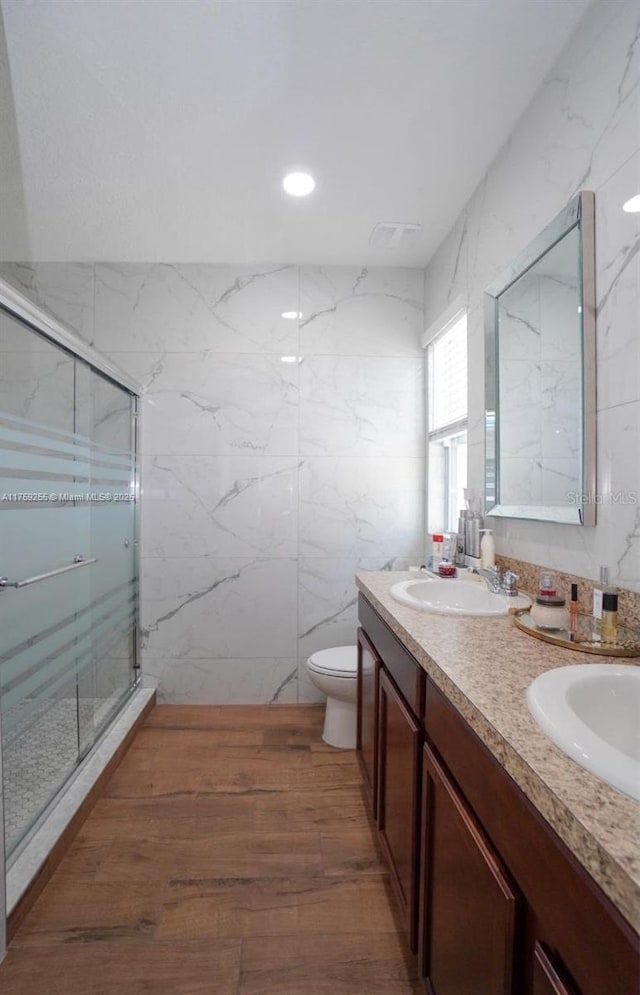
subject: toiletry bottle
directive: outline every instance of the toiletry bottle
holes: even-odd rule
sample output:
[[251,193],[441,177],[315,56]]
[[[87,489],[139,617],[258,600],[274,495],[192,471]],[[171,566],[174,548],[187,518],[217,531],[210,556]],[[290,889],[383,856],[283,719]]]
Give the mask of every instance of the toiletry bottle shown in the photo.
[[442,534],[432,534],[432,549],[428,561],[428,566],[430,570],[437,572],[439,564],[443,558],[444,538]]
[[600,630],[602,644],[611,645],[617,643],[617,606],[618,598],[617,594],[604,591],[602,601],[602,608]]
[[455,561],[456,565],[461,567],[465,566],[465,553],[466,549],[465,544],[465,526],[469,513],[467,509],[462,509],[459,514]]
[[570,613],[570,631],[573,637],[578,632],[578,587],[577,583],[572,583],[571,586]]
[[480,546],[481,562],[481,567],[489,569],[495,567],[495,546],[492,529],[479,529],[483,535]]
[[542,598],[555,598],[557,594],[556,580],[554,571],[544,570],[540,572],[539,581],[539,592],[538,596]]
[[468,517],[465,522],[465,542],[466,560],[469,566],[479,566],[480,552],[480,526],[482,519],[480,515],[473,514]]
[[604,593],[615,593],[615,589],[609,585],[609,571],[607,566],[600,566],[600,586],[594,587],[593,594],[593,618],[600,621],[602,614],[602,602]]

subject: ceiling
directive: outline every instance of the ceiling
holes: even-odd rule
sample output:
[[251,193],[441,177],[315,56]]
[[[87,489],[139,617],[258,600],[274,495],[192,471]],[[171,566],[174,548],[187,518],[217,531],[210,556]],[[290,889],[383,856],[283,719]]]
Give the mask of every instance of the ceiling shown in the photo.
[[[14,106],[19,178],[0,179],[1,198],[24,198],[28,252],[33,259],[204,262],[268,262],[425,265],[545,76],[588,5],[588,0],[2,0]],[[421,236],[393,251],[367,244],[373,226],[380,221],[420,222]],[[291,167],[307,167],[317,179],[316,192],[306,200],[291,199],[280,190],[281,176]],[[10,259],[12,246],[2,245],[2,255]]]

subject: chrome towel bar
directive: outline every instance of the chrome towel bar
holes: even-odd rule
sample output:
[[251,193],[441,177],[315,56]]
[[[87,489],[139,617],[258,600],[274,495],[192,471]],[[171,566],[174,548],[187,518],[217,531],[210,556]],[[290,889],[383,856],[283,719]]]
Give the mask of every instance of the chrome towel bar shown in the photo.
[[71,571],[98,562],[98,558],[85,559],[79,554],[74,557],[73,562],[69,565],[38,575],[18,581],[9,581],[7,577],[0,577],[0,590],[9,587],[18,588],[22,588],[33,584]]

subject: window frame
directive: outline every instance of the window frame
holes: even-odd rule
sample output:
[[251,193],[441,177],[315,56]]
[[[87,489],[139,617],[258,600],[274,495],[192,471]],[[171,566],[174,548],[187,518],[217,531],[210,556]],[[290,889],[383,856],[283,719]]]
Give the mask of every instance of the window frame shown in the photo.
[[[433,490],[430,450],[432,444],[464,434],[467,448],[467,482],[468,480],[468,440],[469,418],[468,389],[469,385],[468,364],[465,388],[466,412],[465,416],[440,426],[436,429],[431,429],[430,424],[432,417],[432,381],[431,358],[435,344],[440,339],[464,318],[467,338],[467,348],[466,353],[468,361],[468,307],[458,298],[438,319],[429,326],[422,339],[422,344],[425,350],[425,369],[426,403],[425,410],[426,432],[426,480],[425,523],[427,536],[434,532],[433,523],[430,519]],[[444,474],[440,477],[441,467],[438,471],[443,494],[442,509],[442,530],[438,526],[438,531],[452,532],[457,530],[457,516],[454,522],[450,517],[449,499],[451,476],[450,451],[448,449]]]

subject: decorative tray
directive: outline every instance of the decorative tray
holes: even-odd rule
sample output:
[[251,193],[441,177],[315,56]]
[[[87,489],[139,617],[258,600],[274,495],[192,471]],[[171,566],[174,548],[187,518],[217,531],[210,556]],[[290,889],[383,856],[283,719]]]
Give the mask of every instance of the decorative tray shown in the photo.
[[513,616],[514,623],[521,630],[538,639],[567,648],[582,652],[611,657],[640,657],[640,631],[621,626],[617,629],[617,642],[613,644],[603,644],[593,619],[585,615],[578,616],[577,633],[571,633],[568,629],[554,630],[541,629],[531,617],[528,607],[527,608],[516,612]]

